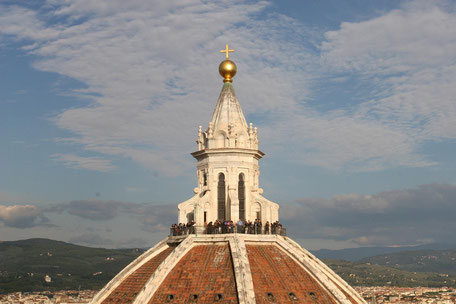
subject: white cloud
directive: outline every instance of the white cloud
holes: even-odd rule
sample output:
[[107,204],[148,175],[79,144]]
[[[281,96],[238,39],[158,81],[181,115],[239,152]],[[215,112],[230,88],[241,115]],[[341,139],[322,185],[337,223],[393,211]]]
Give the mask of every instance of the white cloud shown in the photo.
[[376,18],[356,23],[342,22],[340,30],[325,33],[326,40],[322,44],[323,56],[330,66],[345,69],[353,69],[364,73],[385,74],[391,74],[421,70],[425,67],[445,66],[453,61],[456,44],[456,21],[454,17],[454,11],[435,3],[417,1],[407,3],[400,9],[394,10]]
[[443,6],[435,2],[409,2],[402,8],[373,19],[357,23],[343,23],[340,30],[326,33],[326,40],[321,44],[322,58],[328,66],[337,68],[342,72],[355,72],[363,79],[375,83],[379,89],[379,96],[373,96],[373,100],[367,100],[355,111],[354,116],[375,121],[377,125],[393,131],[404,137],[401,141],[409,150],[401,153],[405,156],[410,155],[417,150],[419,146],[427,141],[437,141],[456,137],[456,46],[456,17],[454,5]]
[[[55,123],[61,128],[72,131],[76,136],[72,141],[82,144],[86,149],[110,155],[122,155],[140,164],[171,175],[180,174],[191,166],[182,156],[193,149],[192,140],[196,133],[198,124],[207,124],[222,82],[217,73],[217,66],[223,57],[217,52],[227,41],[236,47],[236,60],[239,65],[238,89],[247,93],[242,102],[246,112],[252,112],[260,101],[263,107],[261,112],[266,112],[293,107],[294,101],[285,96],[291,92],[298,95],[292,85],[300,82],[299,91],[306,92],[306,85],[295,69],[306,55],[299,43],[285,42],[285,38],[280,38],[284,31],[295,32],[290,18],[274,16],[267,20],[260,20],[254,16],[268,4],[264,2],[245,4],[241,1],[206,3],[201,1],[187,2],[183,5],[167,1],[143,2],[137,1],[117,6],[110,2],[88,2],[82,5],[74,0],[64,5],[53,3],[55,14],[84,17],[84,21],[54,25],[45,25],[46,16],[23,9],[12,11],[16,19],[32,19],[27,23],[39,29],[48,28],[54,34],[44,37],[36,35],[39,46],[35,45],[31,52],[40,58],[34,65],[41,70],[55,72],[77,79],[87,84],[86,93],[98,93],[101,97],[92,97],[94,102],[91,106],[69,109],[55,117]],[[291,81],[282,75],[280,69],[272,66],[270,62],[287,66],[296,77]],[[5,27],[2,31],[29,40],[34,34],[22,35],[20,28]],[[256,93],[241,87],[261,87]],[[9,23],[11,18],[0,19],[0,24]],[[266,79],[259,75],[269,75]]]
[[19,228],[27,228],[37,226],[49,221],[42,213],[41,209],[34,205],[10,205],[8,206],[0,205],[0,223],[10,227]]
[[[309,109],[290,115],[287,125],[278,125],[266,130],[276,138],[287,134],[289,142],[298,143],[297,149],[301,155],[294,155],[293,159],[300,159],[307,164],[330,168],[343,168],[356,171],[382,170],[391,167],[421,167],[435,165],[437,161],[427,159],[422,152],[422,146],[429,142],[456,138],[456,20],[455,9],[440,5],[435,2],[414,2],[406,3],[402,8],[363,22],[343,22],[339,30],[327,32],[320,46],[322,67],[329,81],[339,82],[354,77],[364,96],[353,98],[352,103],[359,99],[360,103],[345,107],[341,104],[338,110],[330,110],[322,114]],[[353,97],[359,93],[352,90]]]
[[[54,120],[57,126],[75,134],[69,141],[80,144],[87,150],[111,156],[123,156],[141,165],[169,175],[180,175],[194,165],[183,157],[195,148],[192,144],[198,124],[207,124],[221,84],[216,68],[222,57],[217,51],[229,41],[236,51],[232,58],[237,62],[239,71],[235,79],[235,86],[245,113],[259,117],[262,148],[267,151],[279,151],[291,161],[325,168],[369,171],[398,166],[419,167],[434,165],[436,161],[427,159],[420,150],[425,142],[456,138],[456,50],[455,15],[453,9],[447,9],[435,3],[409,2],[399,9],[366,21],[354,23],[344,22],[339,30],[328,32],[323,36],[286,16],[266,13],[267,2],[222,1],[218,2],[190,1],[68,1],[48,1],[47,14],[16,7],[3,8],[0,17],[0,32],[31,42],[24,50],[40,58],[33,65],[40,70],[54,72],[76,79],[86,84],[87,88],[72,92],[93,100],[91,105],[62,111]],[[354,75],[374,88],[373,92],[367,92],[361,103],[336,110],[318,111],[306,102],[312,98],[312,88],[322,88],[334,77],[335,83]],[[106,159],[81,157],[68,154],[55,154],[54,158],[70,166],[105,171],[113,170],[114,165]],[[320,54],[304,43],[321,40]],[[49,23],[49,17],[55,15],[64,19],[58,24]]]
[[66,166],[71,168],[80,169],[84,169],[103,172],[112,171],[115,167],[110,160],[103,159],[98,157],[83,157],[72,154],[57,154],[50,155],[56,161],[62,163]]
[[[50,27],[46,27],[44,23],[37,18],[37,13],[28,9],[23,8],[16,6],[2,6],[2,10],[0,12],[0,17],[2,28],[0,32],[7,35],[17,36],[17,38],[35,41],[45,41],[49,39],[55,39],[59,31]],[[35,43],[33,46],[37,46]]]

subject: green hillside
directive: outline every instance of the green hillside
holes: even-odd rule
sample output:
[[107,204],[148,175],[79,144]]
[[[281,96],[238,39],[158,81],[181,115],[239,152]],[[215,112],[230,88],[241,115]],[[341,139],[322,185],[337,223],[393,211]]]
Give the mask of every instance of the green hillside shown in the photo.
[[[100,289],[123,268],[141,254],[144,250],[134,249],[107,249],[86,247],[45,239],[30,239],[26,240],[0,243],[0,293],[5,293],[17,291],[31,291],[77,289]],[[437,287],[441,286],[456,287],[456,261],[455,251],[441,250],[427,250],[425,251],[406,251],[367,258],[357,262],[352,262],[336,260],[324,260],[330,267],[351,285],[377,286],[381,285],[404,286],[424,286]],[[51,282],[47,283],[43,278],[47,275],[51,277]]]
[[337,260],[323,260],[325,263],[351,285],[364,286],[383,286],[414,287],[418,286],[437,287],[445,286],[452,287],[456,287],[456,275],[449,275],[449,273],[408,271],[399,269],[398,268],[372,264],[368,262],[352,262]]
[[456,250],[418,250],[414,251],[406,251],[395,253],[379,255],[363,259],[362,262],[368,262],[372,264],[393,267],[398,269],[416,272],[436,272],[444,274],[449,274],[456,275]]
[[[30,239],[26,240],[0,243],[0,293],[4,293],[16,291],[30,291],[76,289],[99,289],[130,262],[141,254],[143,250],[133,249],[117,250],[85,247],[46,239]],[[44,279],[46,275],[50,275],[52,282],[46,283]]]

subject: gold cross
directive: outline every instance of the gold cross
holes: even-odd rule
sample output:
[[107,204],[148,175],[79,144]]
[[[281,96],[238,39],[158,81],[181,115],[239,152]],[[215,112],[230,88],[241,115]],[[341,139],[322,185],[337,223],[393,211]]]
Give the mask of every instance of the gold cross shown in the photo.
[[234,52],[234,50],[230,50],[228,44],[226,44],[226,49],[224,50],[219,51],[222,53],[226,53],[226,58],[228,61],[229,57],[229,53],[231,52]]

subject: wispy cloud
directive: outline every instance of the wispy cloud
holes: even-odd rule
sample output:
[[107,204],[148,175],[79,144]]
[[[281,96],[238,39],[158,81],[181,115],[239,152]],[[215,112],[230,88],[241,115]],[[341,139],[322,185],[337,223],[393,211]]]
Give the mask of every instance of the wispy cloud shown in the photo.
[[[8,16],[2,16],[0,24],[10,24],[14,21],[15,26],[2,26],[2,31],[15,37],[39,42],[29,51],[40,59],[33,64],[39,70],[55,72],[77,79],[87,85],[86,92],[96,93],[93,104],[87,107],[68,109],[55,117],[55,125],[72,132],[77,136],[71,140],[83,145],[85,149],[109,155],[119,155],[129,158],[142,165],[170,175],[177,175],[190,168],[191,164],[183,159],[183,155],[194,149],[192,142],[198,125],[207,122],[216,100],[221,83],[216,67],[221,60],[218,50],[228,41],[236,47],[236,60],[244,72],[238,76],[239,90],[245,92],[242,103],[248,114],[257,108],[257,99],[262,101],[261,113],[293,107],[294,101],[286,96],[290,91],[294,95],[306,96],[306,74],[301,74],[294,68],[304,61],[311,61],[298,42],[291,42],[282,37],[285,32],[296,37],[303,34],[296,30],[291,19],[271,14],[268,19],[262,19],[257,15],[267,6],[266,2],[223,1],[214,3],[195,1],[182,4],[176,2],[158,1],[151,3],[134,2],[116,7],[113,2],[88,2],[82,7],[76,0],[63,4],[53,3],[50,15],[28,10],[10,8]],[[57,13],[64,19],[82,18],[75,22],[67,22],[60,24],[48,24],[46,17]],[[287,66],[296,77],[284,77],[278,65]],[[31,28],[23,33],[19,26],[24,18]],[[241,88],[259,87],[256,93]],[[269,75],[263,80],[259,75]]]
[[61,214],[65,212],[71,215],[97,222],[102,221],[108,221],[123,216],[128,216],[134,218],[139,225],[140,229],[146,231],[159,232],[168,231],[171,224],[175,222],[176,218],[176,206],[172,205],[162,205],[144,204],[116,201],[110,201],[89,199],[87,200],[75,200],[68,203],[57,204],[51,205],[44,209],[47,213],[59,213]]
[[[423,144],[430,141],[439,141],[456,137],[456,43],[456,17],[454,4],[418,1],[405,3],[402,8],[364,22],[352,23],[348,22],[342,23],[340,30],[327,32],[321,46],[321,58],[328,68],[346,75],[356,75],[361,83],[368,84],[369,90],[362,91],[366,96],[364,101],[354,108],[351,118],[366,127],[364,132],[355,132],[365,138],[355,142],[356,151],[363,151],[367,157],[374,157],[380,164],[385,161],[395,164],[413,167],[430,165],[434,163],[418,153]],[[369,150],[363,149],[362,145],[369,143],[368,136],[372,136],[371,144],[365,145]],[[353,143],[354,136],[349,136],[347,142]],[[370,147],[374,149],[382,153],[370,152]]]
[[73,237],[69,239],[69,242],[72,243],[85,245],[103,247],[101,246],[106,246],[110,247],[114,244],[113,240],[109,238],[103,237],[101,235],[94,233],[86,233],[88,234],[84,234]]
[[[448,184],[429,184],[407,189],[397,189],[371,194],[350,193],[336,195],[329,199],[319,198],[302,198],[292,204],[281,204],[280,218],[292,238],[321,241],[357,245],[403,245],[416,244],[424,241],[429,242],[456,243],[456,239],[453,232],[456,228],[454,217],[456,213],[456,185]],[[162,237],[168,232],[170,225],[176,221],[176,205],[133,204],[128,202],[88,199],[90,200],[75,200],[70,202],[46,206],[41,208],[31,204],[25,205],[13,204],[0,206],[0,225],[6,228],[35,229],[43,225],[47,233],[65,230],[63,226],[53,226],[50,220],[61,225],[68,222],[75,222],[81,226],[81,220],[94,229],[67,231],[66,235],[71,235],[71,242],[87,245],[96,245],[114,247],[145,247],[144,239],[130,239],[127,235],[136,235],[144,238],[144,231],[154,237]],[[113,230],[102,228],[111,225],[122,227],[127,222],[130,230],[126,235],[114,236]]]
[[121,202],[113,201],[89,200],[79,200],[77,201],[71,201],[67,206],[67,211],[69,214],[78,216],[84,218],[97,221],[102,220],[110,220],[114,218],[118,215],[118,209],[122,204]]
[[97,157],[83,157],[72,154],[60,154],[59,153],[51,155],[52,159],[58,162],[62,163],[66,166],[70,168],[80,169],[84,169],[96,171],[106,172],[114,170],[116,167],[112,164],[110,160],[105,159]]
[[[236,50],[234,57],[240,69],[234,83],[246,115],[258,119],[262,148],[297,163],[333,169],[361,171],[378,170],[397,166],[412,167],[432,166],[437,162],[422,154],[422,146],[428,142],[456,138],[456,65],[455,7],[441,3],[407,2],[401,8],[362,22],[344,22],[338,30],[322,33],[301,24],[292,18],[267,12],[268,2],[221,1],[209,3],[195,0],[183,3],[178,1],[101,1],[48,1],[45,9],[38,11],[4,5],[0,14],[0,32],[31,43],[23,51],[36,55],[35,68],[61,74],[78,80],[87,85],[86,89],[72,92],[93,101],[89,106],[64,110],[53,119],[56,125],[75,134],[70,140],[88,150],[110,156],[122,156],[144,166],[168,175],[178,175],[189,171],[192,165],[183,156],[194,148],[192,142],[199,124],[206,124],[214,107],[220,84],[216,66],[221,59],[217,51],[228,41]],[[338,109],[318,110],[309,103],[317,89],[352,78],[357,79],[368,88],[352,94],[361,94],[356,104],[340,105]],[[95,168],[102,171],[112,170],[114,165],[107,160],[55,154],[57,159],[72,167]],[[58,16],[58,23],[51,23],[52,16]]]
[[342,195],[337,195],[330,199],[302,199],[294,205],[284,205],[281,209],[282,220],[288,225],[294,237],[305,238],[316,238],[330,240],[349,241],[361,245],[392,245],[415,244],[425,239],[444,243],[456,241],[453,231],[456,227],[454,220],[454,214],[456,214],[456,185],[442,184],[430,184],[411,189],[400,189],[382,192],[371,195],[352,194]]
[[[419,243],[424,240],[444,243],[449,242],[456,243],[456,239],[453,232],[456,228],[454,217],[456,213],[456,185],[448,184],[429,184],[407,189],[397,189],[371,194],[365,194],[353,193],[336,195],[329,199],[321,198],[302,198],[292,204],[281,204],[280,219],[284,224],[292,238],[300,239],[332,241],[355,245],[406,245]],[[68,203],[50,206],[44,210],[45,214],[52,218],[52,213],[57,212],[67,216],[71,215],[97,223],[122,222],[127,218],[138,224],[133,229],[154,233],[168,232],[170,225],[176,221],[176,205],[166,205],[142,204],[117,201],[91,200],[76,200]]]
[[150,242],[142,238],[133,237],[126,239],[114,240],[110,238],[104,237],[97,233],[87,233],[71,237],[67,242],[89,246],[101,247],[124,248],[146,248],[150,246]]

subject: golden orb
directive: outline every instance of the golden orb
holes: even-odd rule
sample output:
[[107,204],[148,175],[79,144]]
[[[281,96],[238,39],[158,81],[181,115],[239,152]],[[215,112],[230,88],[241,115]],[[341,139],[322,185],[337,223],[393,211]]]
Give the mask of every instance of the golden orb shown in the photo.
[[220,75],[224,78],[223,82],[232,82],[232,79],[235,75],[237,71],[237,69],[236,64],[232,61],[228,59],[220,63],[219,70]]

